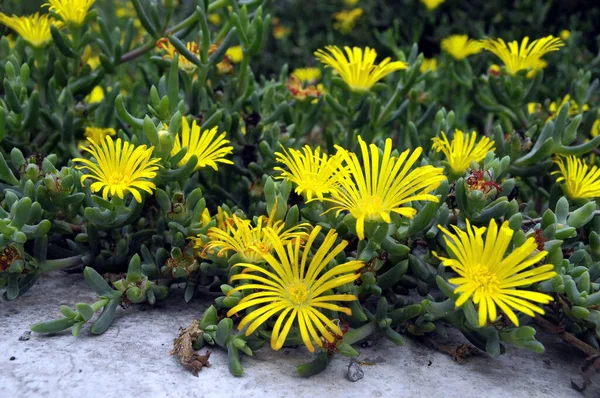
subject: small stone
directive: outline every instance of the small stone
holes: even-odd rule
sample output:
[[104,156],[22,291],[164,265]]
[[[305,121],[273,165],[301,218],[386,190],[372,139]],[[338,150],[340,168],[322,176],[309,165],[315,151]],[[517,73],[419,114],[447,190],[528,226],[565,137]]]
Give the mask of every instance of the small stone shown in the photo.
[[11,361],[17,360],[16,359],[16,357],[12,356],[8,359]]
[[349,381],[355,382],[363,378],[364,377],[364,373],[361,367],[358,363],[354,362],[351,362],[348,367],[348,371],[346,376]]
[[17,339],[20,341],[26,341],[30,340],[31,336],[31,331],[26,331]]

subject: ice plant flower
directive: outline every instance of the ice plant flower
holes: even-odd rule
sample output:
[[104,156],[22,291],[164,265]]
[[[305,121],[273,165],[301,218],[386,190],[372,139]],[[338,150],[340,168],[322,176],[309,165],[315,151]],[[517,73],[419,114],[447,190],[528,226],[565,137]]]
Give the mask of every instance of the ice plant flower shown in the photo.
[[207,16],[207,21],[216,26],[220,26],[222,21],[220,14],[216,13],[209,13]]
[[571,36],[571,32],[570,31],[565,29],[566,30],[562,30],[559,35],[560,37],[563,41],[567,41],[570,37]]
[[325,50],[321,49],[317,50],[314,54],[325,65],[334,69],[353,91],[360,92],[368,91],[373,85],[386,76],[396,71],[404,69],[408,66],[406,62],[398,61],[390,62],[391,58],[386,58],[378,65],[374,65],[378,53],[373,49],[366,47],[364,50],[358,47],[344,47],[345,53],[337,46],[326,46]]
[[469,167],[472,161],[478,162],[482,161],[490,150],[495,150],[494,146],[495,142],[484,136],[476,144],[477,136],[476,131],[472,131],[470,135],[456,129],[451,143],[445,133],[441,132],[442,137],[435,137],[431,140],[433,141],[432,149],[438,152],[444,152],[447,162],[452,174],[456,176],[463,174]]
[[339,31],[343,34],[349,33],[354,27],[358,18],[363,15],[364,11],[361,7],[348,10],[343,10],[334,14],[333,17],[336,21],[333,25],[333,28]]
[[337,302],[346,302],[358,300],[354,294],[325,294],[330,290],[354,281],[361,275],[355,272],[365,266],[363,262],[355,260],[329,267],[331,261],[348,245],[347,240],[335,245],[338,233],[334,230],[329,230],[323,242],[309,261],[309,256],[313,245],[321,229],[318,225],[311,233],[303,249],[298,239],[285,242],[271,229],[266,232],[267,238],[274,249],[276,256],[269,252],[262,255],[264,259],[269,265],[270,269],[249,263],[240,263],[233,266],[243,268],[245,272],[232,276],[231,281],[243,280],[250,283],[238,285],[230,293],[246,290],[250,292],[237,305],[229,310],[226,316],[230,317],[250,307],[257,307],[240,321],[237,329],[242,330],[247,327],[245,334],[249,336],[272,316],[277,316],[271,335],[271,347],[275,350],[281,349],[293,324],[297,324],[303,341],[309,351],[314,352],[315,344],[321,348],[323,344],[321,337],[330,342],[342,336],[340,328],[320,311],[325,310],[337,311],[348,315],[352,313],[350,309],[337,304]]
[[295,192],[300,195],[305,194],[307,200],[311,201],[315,195],[320,201],[324,200],[324,195],[331,193],[337,189],[338,172],[340,169],[340,155],[329,156],[325,153],[321,153],[321,148],[317,147],[314,151],[310,146],[306,145],[302,149],[302,151],[291,148],[286,150],[282,145],[282,152],[275,152],[276,160],[280,163],[286,166],[287,170],[278,166],[273,169],[281,173],[276,179],[286,179],[294,183],[296,186]]
[[482,43],[478,40],[471,39],[466,35],[452,35],[441,40],[441,49],[451,55],[454,59],[459,61],[464,59],[471,55],[476,54],[482,51]]
[[[106,136],[115,136],[117,131],[113,128],[86,127],[84,134],[86,138],[91,140],[91,141],[99,143],[104,141]],[[86,146],[90,141],[88,141],[82,146]]]
[[231,160],[226,159],[225,155],[232,155],[233,147],[227,145],[230,141],[225,139],[226,133],[224,132],[217,137],[218,125],[209,130],[204,130],[202,133],[200,128],[194,119],[191,127],[185,117],[182,117],[182,132],[176,136],[171,153],[171,157],[175,155],[183,148],[187,148],[186,154],[178,164],[181,167],[187,164],[192,155],[197,155],[197,163],[193,171],[209,166],[218,172],[218,163],[229,164],[234,164]]
[[421,64],[419,69],[421,73],[425,73],[427,71],[435,72],[437,69],[437,59],[433,58],[424,58]]
[[49,19],[50,15],[49,14],[41,15],[38,13],[28,16],[22,16],[20,17],[15,15],[9,16],[0,12],[0,23],[10,28],[20,36],[32,46],[38,48],[42,48],[52,41],[50,26],[55,25],[58,29],[64,25],[60,22],[54,22]]
[[440,5],[446,1],[444,0],[420,0],[426,7],[429,11],[431,11],[435,9]]
[[573,200],[584,199],[592,199],[600,197],[600,169],[595,165],[587,165],[584,160],[580,159],[575,156],[558,156],[553,160],[558,166],[560,170],[550,173],[560,175],[555,182],[562,183],[563,190],[568,197]]
[[227,49],[226,53],[225,54],[230,61],[234,63],[239,63],[242,61],[243,57],[243,51],[242,47],[238,45],[239,46],[233,46]]
[[310,67],[306,68],[300,68],[296,69],[292,72],[292,76],[296,77],[298,79],[303,83],[313,83],[321,78],[321,69],[314,67]]
[[284,244],[293,240],[305,241],[308,236],[307,232],[311,226],[307,223],[301,223],[286,230],[284,221],[274,221],[276,205],[271,212],[269,217],[259,216],[254,227],[250,220],[243,219],[236,215],[226,219],[226,222],[222,225],[210,228],[207,234],[209,240],[205,246],[205,250],[217,254],[217,256],[224,256],[230,251],[239,254],[244,262],[255,263],[259,263],[264,262],[263,255],[271,252],[273,248],[272,241],[268,238],[267,231],[270,231],[278,237]]
[[91,104],[95,103],[102,102],[105,97],[104,89],[100,86],[95,86],[92,90],[88,96],[86,96],[85,101],[86,103]]
[[90,187],[92,192],[102,191],[102,195],[105,200],[110,196],[116,195],[122,200],[127,193],[131,193],[137,202],[142,202],[141,191],[146,191],[151,195],[156,188],[155,183],[148,181],[157,175],[159,158],[151,159],[154,147],[149,148],[145,145],[136,146],[119,138],[115,142],[109,134],[103,141],[97,143],[89,137],[90,148],[85,147],[81,148],[92,155],[95,161],[82,158],[73,159],[76,169],[80,170],[86,168],[89,174],[83,174],[81,178],[81,184],[87,179],[95,180]]
[[[168,38],[160,38],[156,43],[156,47],[160,49],[165,51],[165,56],[164,54],[163,59],[172,60],[178,52],[175,48],[170,42]],[[180,55],[178,58],[178,67],[182,70],[189,74],[191,74],[195,72],[197,68],[197,65],[193,63],[186,58]],[[193,42],[187,42],[186,45],[187,50],[188,50],[197,57],[199,57],[199,47],[197,43]]]
[[279,40],[284,38],[288,36],[292,31],[292,29],[291,28],[284,25],[283,25],[278,24],[273,27],[272,32],[274,38]]
[[580,108],[576,101],[572,100],[569,94],[568,94],[563,97],[563,99],[557,103],[556,101],[551,102],[548,109],[549,113],[547,120],[551,120],[555,118],[558,114],[563,105],[570,101],[570,105],[568,111],[568,116],[574,116],[589,110],[589,105],[585,104]]
[[546,37],[529,42],[529,37],[525,37],[520,44],[516,41],[506,43],[502,38],[494,39],[488,38],[482,41],[483,48],[491,52],[500,58],[504,64],[507,72],[511,75],[515,75],[522,70],[528,70],[534,74],[539,70],[545,68],[547,64],[541,57],[550,52],[557,51],[564,45],[564,41],[551,35]]
[[314,85],[308,85],[304,86],[300,80],[296,77],[292,75],[288,79],[286,86],[292,95],[298,100],[302,101],[306,99],[312,99],[316,101],[316,98],[320,97],[323,92],[324,92],[324,88],[322,84]]
[[386,139],[383,154],[379,154],[379,149],[373,144],[368,146],[359,135],[358,140],[361,149],[362,161],[353,153],[336,146],[346,169],[339,173],[339,188],[331,192],[331,198],[324,198],[333,205],[328,211],[337,211],[337,215],[343,211],[348,211],[356,220],[356,231],[360,240],[365,238],[364,227],[365,221],[382,221],[386,223],[391,223],[390,213],[395,213],[412,219],[417,212],[414,208],[403,206],[408,203],[420,200],[438,202],[438,198],[429,192],[437,188],[446,178],[443,174],[443,169],[429,165],[416,168],[410,172],[411,167],[416,163],[422,152],[422,147],[417,147],[411,154],[409,149],[405,151],[398,157],[392,156],[392,139]]
[[54,11],[66,24],[78,27],[83,24],[87,15],[95,0],[48,0],[48,2],[42,6],[48,6],[50,11]]
[[451,278],[448,282],[457,286],[454,292],[460,294],[455,304],[457,308],[463,305],[472,297],[474,305],[478,305],[479,326],[483,327],[488,321],[495,322],[497,317],[497,306],[518,327],[519,321],[513,310],[514,309],[533,317],[535,313],[544,314],[544,310],[534,303],[547,304],[554,299],[550,296],[543,293],[514,289],[550,279],[556,275],[553,264],[533,267],[547,255],[547,251],[538,251],[536,240],[532,236],[522,245],[516,248],[509,254],[505,256],[514,234],[506,220],[499,229],[493,218],[487,227],[473,227],[467,219],[466,232],[453,225],[454,234],[440,225],[450,258],[443,257],[434,252],[434,256],[441,260],[444,266],[449,267],[457,273],[459,277]]

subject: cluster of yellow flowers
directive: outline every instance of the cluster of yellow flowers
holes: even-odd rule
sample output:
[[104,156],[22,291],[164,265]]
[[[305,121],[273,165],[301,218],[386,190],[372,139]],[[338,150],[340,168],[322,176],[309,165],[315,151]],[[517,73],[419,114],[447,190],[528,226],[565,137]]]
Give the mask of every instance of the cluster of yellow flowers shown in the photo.
[[28,16],[18,16],[14,15],[10,16],[0,12],[0,22],[13,30],[32,46],[36,48],[43,48],[52,40],[51,31],[51,26],[55,26],[58,30],[66,25],[74,27],[81,26],[84,22],[90,8],[94,4],[95,0],[47,0],[49,1],[41,7],[48,7],[50,13],[42,15],[38,13]]
[[541,58],[548,53],[559,50],[565,44],[561,39],[551,35],[530,42],[528,37],[524,38],[521,43],[514,41],[507,43],[502,38],[494,39],[488,38],[481,40],[470,39],[467,35],[452,35],[442,40],[441,45],[442,50],[450,55],[455,59],[460,61],[471,55],[476,54],[484,50],[490,51],[501,59],[505,66],[506,72],[511,75],[515,75],[522,70],[528,71],[528,77],[534,76],[536,72],[546,67],[547,63]]

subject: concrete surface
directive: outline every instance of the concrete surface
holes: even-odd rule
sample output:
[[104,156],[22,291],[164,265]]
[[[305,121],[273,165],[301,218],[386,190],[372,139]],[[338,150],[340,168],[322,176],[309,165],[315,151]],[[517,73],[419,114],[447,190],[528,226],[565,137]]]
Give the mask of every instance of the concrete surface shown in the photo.
[[19,340],[31,324],[58,316],[60,304],[73,305],[78,302],[92,302],[96,296],[89,291],[81,274],[54,273],[47,276],[16,302],[0,303],[0,397],[187,397],[260,397],[429,397],[599,397],[600,391],[597,386],[591,386],[584,395],[570,388],[570,379],[584,359],[579,353],[550,336],[542,336],[548,352],[543,355],[512,349],[498,360],[482,355],[468,358],[466,363],[458,364],[448,356],[407,338],[405,346],[398,347],[385,340],[378,340],[371,348],[359,348],[361,355],[358,360],[375,364],[371,366],[363,366],[364,378],[354,383],[346,380],[345,375],[350,359],[337,356],[325,372],[308,379],[297,376],[294,366],[311,359],[311,354],[303,349],[284,349],[278,353],[265,348],[255,353],[254,358],[243,357],[244,376],[236,379],[228,373],[226,352],[214,350],[210,360],[212,367],[203,369],[197,378],[183,369],[169,351],[180,326],[184,327],[201,314],[207,303],[197,299],[186,305],[181,290],[174,291],[169,300],[155,307],[137,306],[118,310],[118,318],[103,336],[93,336],[84,328],[79,338],[72,337],[70,332],[49,336],[32,334],[29,340]]

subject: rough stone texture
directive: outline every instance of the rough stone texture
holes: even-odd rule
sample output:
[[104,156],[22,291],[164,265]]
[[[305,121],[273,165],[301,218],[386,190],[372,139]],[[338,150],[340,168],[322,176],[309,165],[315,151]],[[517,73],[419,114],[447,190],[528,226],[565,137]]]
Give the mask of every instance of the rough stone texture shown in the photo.
[[498,360],[481,355],[468,358],[464,364],[458,364],[447,356],[406,337],[406,346],[395,346],[388,341],[375,339],[371,348],[358,348],[361,354],[356,360],[363,365],[364,378],[354,384],[346,379],[350,359],[337,356],[326,371],[309,379],[303,379],[296,374],[295,366],[312,358],[305,349],[285,349],[275,353],[265,347],[250,358],[243,355],[244,377],[234,378],[228,373],[226,353],[216,348],[210,358],[211,367],[202,369],[198,378],[183,369],[176,358],[170,356],[169,351],[180,327],[184,327],[200,315],[208,300],[196,299],[186,305],[182,290],[174,291],[169,300],[155,307],[133,306],[124,310],[119,308],[115,323],[102,336],[93,336],[84,327],[78,339],[67,332],[52,336],[31,334],[30,339],[21,339],[31,324],[58,316],[60,304],[73,305],[78,302],[92,302],[96,297],[87,287],[81,275],[54,273],[45,277],[32,290],[15,302],[0,303],[0,397],[122,397],[137,396],[152,397],[255,396],[300,397],[329,396],[333,397],[432,396],[457,397],[565,397],[600,397],[598,386],[593,384],[583,395],[570,388],[570,380],[584,359],[579,353],[550,336],[541,336],[548,351],[543,356],[511,348]]
[[363,378],[364,376],[364,372],[362,369],[361,365],[355,362],[351,362],[348,366],[348,371],[346,376],[349,381],[355,382]]

